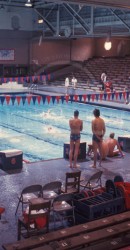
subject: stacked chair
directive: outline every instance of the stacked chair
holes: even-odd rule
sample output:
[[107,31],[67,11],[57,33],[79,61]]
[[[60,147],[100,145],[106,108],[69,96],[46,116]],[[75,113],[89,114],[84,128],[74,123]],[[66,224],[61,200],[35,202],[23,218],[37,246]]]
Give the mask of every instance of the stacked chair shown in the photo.
[[52,207],[54,222],[54,228],[56,228],[56,221],[61,221],[63,228],[65,225],[66,227],[69,222],[69,225],[75,225],[75,215],[74,208],[73,197],[74,193],[79,193],[80,189],[80,181],[81,171],[77,170],[79,171],[70,172],[66,172],[65,177],[65,184],[61,186],[61,195],[58,196],[54,198],[53,202]]
[[29,204],[29,200],[33,198],[43,197],[42,186],[43,185],[36,184],[35,185],[31,185],[24,188],[21,193],[18,197],[18,202],[15,213],[16,216],[20,203],[22,204],[22,211],[23,213],[24,205],[25,205]]
[[73,200],[73,193],[78,193],[80,186],[80,179],[81,171],[75,171],[77,172],[68,173],[67,171],[66,176],[65,186],[62,190],[62,182],[56,181],[50,182],[44,185],[32,185],[24,188],[21,193],[18,197],[18,204],[15,213],[16,215],[21,202],[22,206],[22,216],[18,217],[18,241],[23,237],[29,237],[33,235],[38,234],[44,231],[47,232],[49,231],[50,214],[53,214],[54,228],[56,228],[56,223],[63,227],[68,225],[67,223],[74,225],[75,223],[75,218]]
[[[56,228],[56,221],[61,221],[63,227],[68,225],[68,223],[72,225],[75,225],[75,216],[74,207],[73,198],[73,194],[69,193],[65,193],[60,195],[55,198],[54,198],[53,202],[52,207],[54,222],[54,228]],[[67,222],[66,223],[66,224],[63,223]]]
[[52,181],[54,182],[50,182],[44,185],[42,189],[43,191],[43,198],[45,199],[52,200],[56,197],[61,193],[61,189],[62,183],[61,181]]
[[[124,182],[123,178],[120,176],[115,176],[114,180],[107,180],[103,187],[101,178],[103,173],[102,171],[98,171],[88,178],[86,177],[81,181],[81,170],[70,171],[72,172],[66,172],[64,186],[61,181],[55,181],[47,183],[43,186],[39,185],[34,185],[24,188],[21,193],[19,197],[18,204],[16,210],[16,214],[20,203],[22,204],[22,216],[18,218],[18,241],[23,237],[30,237],[30,236],[48,232],[50,228],[50,217],[54,225],[54,229],[71,226],[77,224],[83,223],[101,218],[126,211],[127,207],[129,210],[129,197],[128,199],[129,192],[129,188],[130,184]],[[24,210],[24,205],[26,205],[26,210]],[[26,196],[29,199],[25,199]]]
[[28,211],[26,210],[24,214],[20,217],[18,219],[18,240],[22,239],[21,238],[21,236],[25,238],[31,236],[40,234],[44,232],[49,232],[49,222],[51,205],[51,201],[44,200],[43,198],[33,198],[35,199],[31,199],[28,207]]

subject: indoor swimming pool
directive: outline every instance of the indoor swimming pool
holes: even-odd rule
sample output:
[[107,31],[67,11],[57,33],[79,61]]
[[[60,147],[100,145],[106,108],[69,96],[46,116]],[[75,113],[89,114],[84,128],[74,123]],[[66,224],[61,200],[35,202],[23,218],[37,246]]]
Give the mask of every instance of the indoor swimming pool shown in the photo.
[[46,103],[44,104],[32,103],[31,102],[29,106],[28,103],[22,104],[9,105],[5,104],[0,106],[0,140],[1,150],[11,149],[15,149],[22,150],[24,159],[31,162],[59,158],[63,158],[63,146],[65,142],[69,142],[70,129],[69,128],[69,120],[73,115],[74,110],[78,109],[80,113],[80,117],[83,121],[83,130],[81,134],[81,140],[87,142],[87,143],[91,142],[91,138],[92,134],[91,129],[91,122],[93,118],[93,111],[95,107],[100,109],[101,115],[104,119],[106,123],[106,133],[105,138],[108,137],[110,132],[115,132],[116,138],[120,135],[130,135],[130,112],[117,110],[115,109],[100,107],[93,105],[84,104],[76,103],[68,103],[54,104],[50,102],[50,104]]

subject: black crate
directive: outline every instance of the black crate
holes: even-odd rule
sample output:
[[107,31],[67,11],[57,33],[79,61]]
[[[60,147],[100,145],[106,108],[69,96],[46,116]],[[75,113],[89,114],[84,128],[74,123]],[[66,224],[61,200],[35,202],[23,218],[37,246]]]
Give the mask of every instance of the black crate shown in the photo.
[[15,149],[11,149],[13,150],[8,150],[0,151],[0,166],[2,170],[9,170],[20,169],[22,168],[23,160],[23,152],[19,150]]
[[126,152],[130,152],[130,137],[126,136],[121,136],[123,137],[118,137],[118,141],[122,150]]
[[80,200],[74,200],[75,209],[79,215],[81,215],[87,219],[88,221],[104,217],[108,215],[110,215],[118,213],[125,211],[124,197],[117,197],[113,199],[112,195],[107,193],[102,193],[104,194],[93,196],[93,197]]
[[[78,158],[78,160],[82,160],[86,159],[86,142],[80,142],[80,146],[78,156],[77,160]],[[64,159],[69,159],[70,144],[68,143],[64,143],[63,155]]]

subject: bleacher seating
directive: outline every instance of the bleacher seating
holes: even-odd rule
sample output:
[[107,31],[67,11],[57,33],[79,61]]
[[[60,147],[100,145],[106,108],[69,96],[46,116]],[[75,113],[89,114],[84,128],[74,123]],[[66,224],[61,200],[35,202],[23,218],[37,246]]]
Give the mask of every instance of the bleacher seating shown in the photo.
[[[116,91],[123,91],[124,89],[129,90],[130,88],[130,56],[125,56],[127,57],[109,57],[111,58],[100,57],[92,58],[88,60],[83,63],[79,63],[79,67],[75,68],[76,69],[69,73],[67,75],[71,81],[73,74],[77,79],[77,88],[86,89],[94,91],[100,91],[101,89],[100,77],[102,72],[106,71],[107,73],[108,78],[112,83],[113,89]],[[51,84],[55,84],[59,86],[64,86],[64,83],[66,75],[63,75],[63,76],[54,81],[51,82]]]
[[44,249],[48,250],[59,249],[77,249],[102,250],[106,249],[107,250],[111,250],[118,249],[121,247],[128,246],[130,243],[130,238],[125,236],[130,233],[130,211],[110,216],[107,216],[107,218],[100,219],[79,225],[74,226],[63,230],[63,229],[37,236],[35,236],[8,244],[4,244],[3,247],[4,250],[12,250],[16,249],[23,250],[36,249],[40,250]]

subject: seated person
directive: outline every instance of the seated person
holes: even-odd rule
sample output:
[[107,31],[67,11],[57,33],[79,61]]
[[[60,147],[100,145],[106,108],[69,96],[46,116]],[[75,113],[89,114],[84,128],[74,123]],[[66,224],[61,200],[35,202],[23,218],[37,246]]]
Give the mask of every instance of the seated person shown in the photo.
[[[106,142],[104,140],[102,143],[102,159],[105,160],[108,154],[108,150],[109,152],[108,147],[108,146]],[[91,157],[92,156],[93,158],[93,145],[92,144],[88,144],[88,151],[86,155]],[[97,157],[99,160],[100,156],[99,151],[97,149],[98,154],[97,152]]]
[[118,142],[119,141],[114,138],[115,134],[114,133],[110,133],[109,138],[104,141],[107,143],[109,151],[108,149],[108,155],[107,156],[111,157],[119,155],[120,154],[123,158],[124,156],[124,154],[123,154],[120,146]]
[[[112,132],[109,136],[109,138],[103,141],[102,146],[102,159],[105,160],[107,156],[109,157],[118,156],[120,154],[123,158],[124,156],[124,154],[123,154],[120,146],[118,142],[119,141],[114,138],[115,134],[113,133]],[[91,156],[92,152],[93,154],[93,149],[92,144],[88,144],[88,150],[87,155],[90,156]],[[98,157],[100,157],[99,154],[98,152]]]

